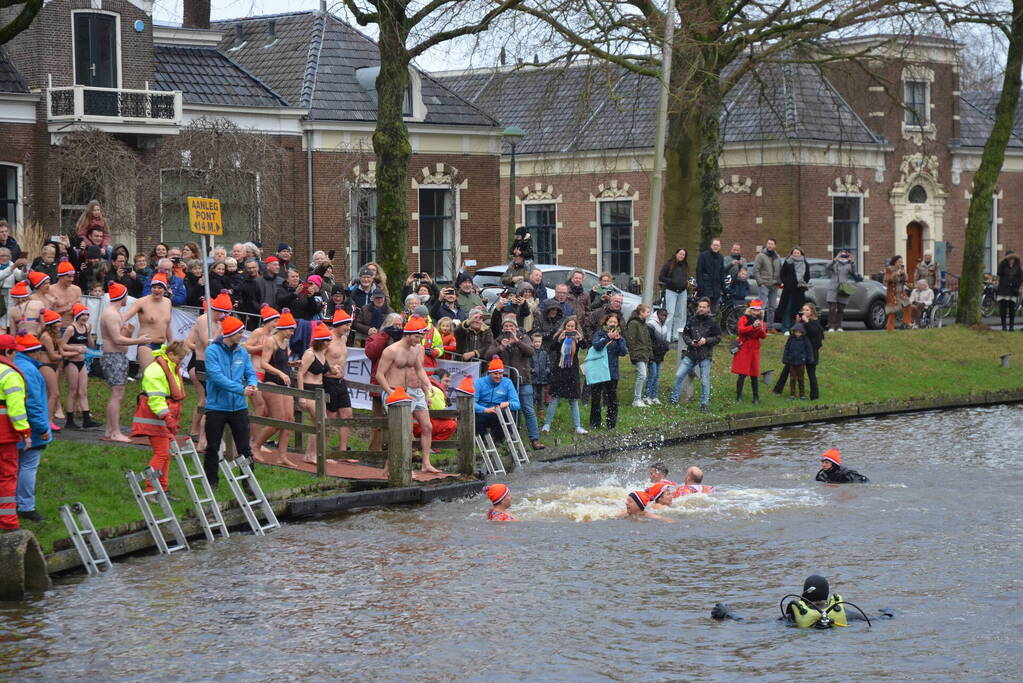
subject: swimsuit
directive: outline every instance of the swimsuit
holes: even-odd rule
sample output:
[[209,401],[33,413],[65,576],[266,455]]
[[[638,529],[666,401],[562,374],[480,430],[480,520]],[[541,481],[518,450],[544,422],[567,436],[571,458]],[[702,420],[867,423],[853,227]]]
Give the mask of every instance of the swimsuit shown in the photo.
[[[88,330],[80,332],[75,328],[74,333],[69,337],[68,344],[73,345],[82,345],[88,347]],[[81,371],[85,365],[85,359],[81,360],[68,360],[66,362],[77,367]]]
[[351,400],[345,380],[341,378],[325,376],[323,379],[324,383],[324,389],[327,395],[326,410],[332,412],[336,412],[342,409],[351,408]]
[[487,512],[487,519],[491,521],[517,521],[515,517],[509,513],[493,508]]
[[110,386],[122,386],[126,384],[129,364],[126,353],[122,352],[105,352],[101,357],[101,365],[105,379]]
[[[290,376],[289,355],[287,346],[284,348],[276,348],[270,358],[269,366],[277,370],[286,375]],[[266,382],[284,386],[283,382],[277,374],[264,372]]]
[[147,347],[152,350],[158,350],[164,345],[163,341],[158,343],[150,343],[146,344]]
[[[329,370],[329,366],[325,362],[321,362],[314,354],[314,359],[307,369],[308,374],[323,376],[322,375]],[[310,383],[304,383],[304,390],[317,390],[323,387],[323,383],[318,383],[314,384]]]

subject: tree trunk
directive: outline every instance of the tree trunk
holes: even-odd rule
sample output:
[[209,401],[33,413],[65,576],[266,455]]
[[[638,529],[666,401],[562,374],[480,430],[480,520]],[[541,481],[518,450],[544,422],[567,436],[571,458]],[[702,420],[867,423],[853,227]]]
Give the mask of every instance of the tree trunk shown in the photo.
[[377,162],[376,177],[377,207],[377,258],[391,282],[397,283],[390,290],[392,308],[402,310],[404,304],[400,300],[400,286],[409,271],[407,257],[409,225],[406,205],[411,148],[407,129],[403,116],[403,102],[409,78],[408,69],[409,59],[405,44],[407,32],[400,17],[405,17],[401,3],[380,2],[381,15],[395,18],[381,21],[379,34],[380,72],[376,80],[378,106],[377,123],[372,139]]
[[702,98],[700,125],[702,136],[700,156],[702,218],[699,247],[701,251],[709,249],[711,240],[721,235],[722,230],[719,185],[720,173],[719,164],[722,147],[720,131],[720,117],[722,106],[720,79],[716,72],[716,54],[708,55],[704,62],[712,67],[707,69],[710,74],[703,82],[701,89]]
[[979,324],[981,319],[980,304],[984,266],[984,246],[987,239],[989,223],[991,219],[991,199],[1003,164],[1006,148],[1012,131],[1019,98],[1023,65],[1023,0],[1013,0],[1012,18],[1005,72],[1000,98],[997,105],[990,135],[985,144],[980,164],[974,178],[972,194],[968,215],[963,265],[956,322],[973,325]]

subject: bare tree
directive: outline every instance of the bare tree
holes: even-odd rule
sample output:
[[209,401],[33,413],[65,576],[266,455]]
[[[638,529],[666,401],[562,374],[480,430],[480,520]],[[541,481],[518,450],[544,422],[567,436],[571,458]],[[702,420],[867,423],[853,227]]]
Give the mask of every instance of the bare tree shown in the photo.
[[[0,45],[6,44],[29,26],[43,6],[45,0],[0,0]],[[19,6],[22,6],[20,10],[15,9]]]

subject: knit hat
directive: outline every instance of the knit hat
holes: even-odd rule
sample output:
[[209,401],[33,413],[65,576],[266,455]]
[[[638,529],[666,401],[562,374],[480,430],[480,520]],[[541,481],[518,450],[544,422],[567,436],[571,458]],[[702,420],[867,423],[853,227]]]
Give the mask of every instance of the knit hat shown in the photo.
[[108,293],[111,301],[116,301],[124,298],[127,294],[127,287],[117,282],[111,282],[111,283],[108,289]]
[[233,316],[226,316],[221,322],[222,336],[226,338],[242,332],[244,329],[244,324],[237,318]]
[[818,575],[810,575],[804,582],[802,598],[816,602],[827,599],[830,592],[829,583],[825,577]]
[[321,276],[317,275],[311,275],[307,277],[307,283],[315,284],[318,288],[323,289],[323,280]]
[[376,298],[386,298],[386,295],[383,290],[379,288],[376,288],[371,291],[370,296],[371,299]]
[[279,243],[277,250],[277,252],[280,252],[286,250],[291,251],[291,247],[288,244],[284,243]]
[[534,288],[532,284],[525,281],[521,281],[516,284],[515,289],[516,294],[520,295],[527,291],[533,292]]
[[226,290],[222,290],[221,293],[213,298],[210,303],[210,308],[215,311],[223,313],[230,313],[234,310],[234,306],[230,296]]
[[88,306],[86,306],[80,303],[75,303],[72,307],[72,311],[73,319],[77,320],[80,316],[85,315],[90,313]]
[[507,485],[498,483],[484,487],[484,492],[487,496],[492,504],[496,505],[506,498],[510,491]]
[[331,322],[332,326],[337,327],[352,323],[352,317],[344,308],[337,308],[335,311]]
[[12,298],[25,298],[31,295],[27,281],[21,281],[16,283],[10,292]]
[[628,497],[634,501],[641,510],[645,510],[650,503],[651,498],[646,492],[642,491],[629,492]]
[[413,310],[413,314],[421,317],[425,320],[429,315],[429,309],[423,305],[419,305]]
[[293,316],[288,308],[284,308],[281,312],[276,329],[280,330],[283,329],[296,329],[297,324]]
[[456,386],[455,391],[463,394],[471,396],[475,394],[475,388],[471,376],[467,376]]
[[831,448],[824,453],[820,458],[821,461],[826,460],[831,462],[836,465],[841,465],[841,455],[839,450],[835,448]]
[[150,287],[158,285],[162,287],[166,292],[169,288],[167,278],[167,276],[163,273],[157,273],[152,276],[150,283]]
[[16,342],[17,346],[17,350],[24,352],[32,352],[42,349],[42,344],[36,336],[31,334],[26,334],[17,337]]
[[280,318],[281,314],[275,309],[264,303],[260,311],[261,320],[263,324]]
[[398,386],[388,395],[385,403],[388,406],[392,406],[400,404],[411,404],[412,400],[405,390],[404,387]]
[[86,247],[85,254],[87,259],[98,259],[102,257],[102,250],[99,246],[95,245],[90,245]]
[[70,276],[74,276],[76,271],[73,265],[67,260],[64,260],[59,263],[57,272],[59,277]]
[[321,322],[316,322],[314,325],[311,338],[313,342],[320,341],[329,341],[332,336],[329,328]]
[[45,273],[37,271],[30,271],[28,275],[28,280],[33,290],[38,288],[44,284],[50,282],[50,276]]
[[750,301],[748,305],[749,308],[758,310],[762,310],[764,307],[763,301],[759,299],[755,299]]
[[504,372],[505,368],[503,362],[499,356],[495,355],[490,362],[488,368],[488,373],[500,372]]
[[417,315],[413,315],[408,319],[403,328],[403,334],[420,334],[425,333],[427,326],[425,319]]
[[472,276],[466,271],[462,271],[457,275],[455,283],[456,287],[460,285],[463,281],[472,281]]
[[654,483],[647,489],[646,493],[648,494],[651,501],[656,501],[663,495],[670,492],[671,483],[667,481],[663,480]]
[[14,337],[8,334],[0,334],[0,351],[9,350],[18,350],[18,345]]
[[373,270],[367,267],[363,267],[358,274],[359,278],[367,276],[372,277],[374,276]]
[[264,263],[266,264],[273,263],[280,263],[280,259],[278,257],[274,256],[271,255],[264,259]]
[[63,317],[54,311],[47,309],[42,309],[41,318],[44,326],[48,326],[59,323]]

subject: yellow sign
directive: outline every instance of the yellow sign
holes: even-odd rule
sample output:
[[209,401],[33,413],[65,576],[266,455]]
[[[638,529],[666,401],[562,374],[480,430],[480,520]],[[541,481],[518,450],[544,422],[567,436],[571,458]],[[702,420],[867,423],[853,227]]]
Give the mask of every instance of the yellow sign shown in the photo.
[[220,201],[216,199],[189,196],[187,198],[189,213],[190,227],[191,233],[219,236],[223,235]]

